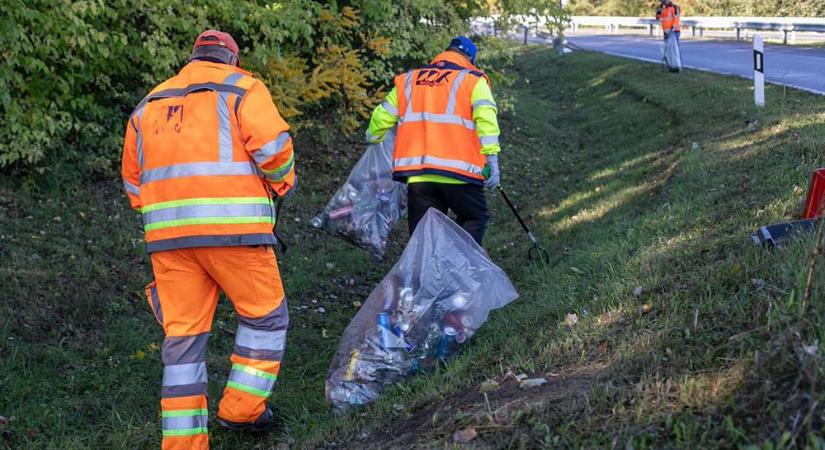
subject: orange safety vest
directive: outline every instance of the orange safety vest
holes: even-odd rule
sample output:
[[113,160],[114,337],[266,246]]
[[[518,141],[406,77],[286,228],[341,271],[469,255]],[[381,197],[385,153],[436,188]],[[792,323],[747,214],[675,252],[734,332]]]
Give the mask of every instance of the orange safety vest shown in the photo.
[[397,94],[399,119],[395,142],[393,175],[397,181],[404,182],[410,177],[425,174],[437,174],[476,184],[482,184],[484,179],[482,172],[486,161],[481,152],[481,145],[473,118],[472,92],[480,78],[487,76],[476,68],[463,56],[451,51],[445,51],[437,56],[430,65],[399,75],[394,80]]
[[[277,243],[272,233],[275,214],[271,191],[287,191],[294,183],[294,157],[287,125],[279,114],[266,87],[247,72],[232,66],[204,61],[195,61],[186,65],[177,75],[158,86],[137,106],[127,126],[122,169],[125,188],[133,207],[142,211],[147,249],[151,252],[192,247],[269,245]],[[268,172],[264,167],[277,167]]]
[[672,29],[675,31],[681,31],[681,25],[680,12],[678,6],[672,4],[669,6],[664,7],[659,17],[661,21],[663,31],[668,31]]

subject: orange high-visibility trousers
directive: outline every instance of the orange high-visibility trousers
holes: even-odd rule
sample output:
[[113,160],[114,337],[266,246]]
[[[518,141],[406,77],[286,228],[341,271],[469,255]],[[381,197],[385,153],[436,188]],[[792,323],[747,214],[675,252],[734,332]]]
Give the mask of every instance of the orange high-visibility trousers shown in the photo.
[[224,292],[233,304],[237,314],[238,325],[231,361],[232,367],[218,411],[219,418],[236,423],[255,422],[263,412],[279,372],[284,351],[288,318],[287,305],[276,259],[270,246],[234,247],[188,248],[151,253],[151,258],[155,280],[147,286],[146,293],[152,312],[163,327],[166,335],[162,348],[163,376],[161,399],[164,450],[208,449],[207,373],[205,360],[207,343],[220,292]]

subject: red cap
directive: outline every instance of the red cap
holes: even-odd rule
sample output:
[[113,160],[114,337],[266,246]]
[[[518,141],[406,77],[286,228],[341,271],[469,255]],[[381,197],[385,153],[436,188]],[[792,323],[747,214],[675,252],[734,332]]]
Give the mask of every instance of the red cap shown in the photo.
[[207,30],[200,34],[197,38],[193,47],[193,51],[199,47],[213,45],[224,47],[237,56],[239,55],[239,48],[237,44],[230,34],[215,30]]

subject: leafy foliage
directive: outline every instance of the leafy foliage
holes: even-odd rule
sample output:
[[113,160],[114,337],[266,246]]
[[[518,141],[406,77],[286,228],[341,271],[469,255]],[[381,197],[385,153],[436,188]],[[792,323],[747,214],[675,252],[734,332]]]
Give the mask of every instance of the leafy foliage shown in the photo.
[[241,65],[261,78],[272,90],[275,102],[295,128],[320,127],[351,132],[360,126],[394,74],[409,65],[419,64],[444,47],[453,34],[465,30],[465,19],[478,9],[473,1],[441,2],[433,0],[359,0],[331,2],[308,0],[291,0],[274,2],[205,0],[195,3],[166,0],[26,0],[6,0],[0,20],[0,43],[6,63],[0,69],[4,87],[0,100],[0,167],[9,173],[44,174],[41,180],[50,181],[112,173],[119,158],[123,127],[134,105],[154,86],[184,66],[195,37],[207,27],[231,32],[241,47]]

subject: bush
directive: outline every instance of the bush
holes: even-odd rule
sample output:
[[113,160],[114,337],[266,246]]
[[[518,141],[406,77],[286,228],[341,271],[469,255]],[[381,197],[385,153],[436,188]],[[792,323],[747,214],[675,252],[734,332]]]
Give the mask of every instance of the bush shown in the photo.
[[82,179],[95,173],[110,176],[117,170],[124,126],[132,109],[149,90],[185,65],[194,37],[208,27],[231,32],[242,48],[241,63],[270,86],[275,102],[295,128],[330,127],[349,134],[363,125],[372,106],[381,99],[381,90],[403,68],[421,63],[443,48],[450,36],[467,28],[465,20],[477,9],[473,2],[444,2],[432,0],[358,0],[335,2],[296,0],[274,2],[205,0],[195,3],[166,0],[51,0],[5,0],[0,21],[0,45],[6,62],[0,70],[4,86],[0,103],[0,167],[5,173],[20,175],[42,174],[38,179],[47,182]]

